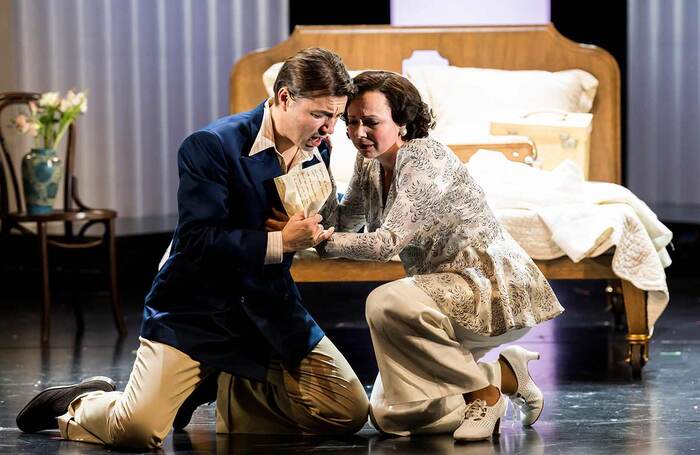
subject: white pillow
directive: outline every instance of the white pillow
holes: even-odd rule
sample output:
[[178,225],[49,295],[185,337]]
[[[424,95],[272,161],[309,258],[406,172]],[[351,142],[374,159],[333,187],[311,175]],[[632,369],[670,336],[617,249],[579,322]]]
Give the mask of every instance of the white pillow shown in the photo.
[[[344,193],[346,189],[353,172],[357,151],[351,141],[347,136],[347,127],[343,120],[339,119],[336,124],[334,131],[330,138],[332,146],[331,171],[336,182],[337,190],[340,193]],[[284,62],[278,62],[269,67],[263,74],[262,79],[268,96],[273,96],[274,83],[278,73]],[[365,70],[348,71],[353,78]]]
[[587,112],[591,110],[598,85],[597,79],[589,73],[578,69],[555,72],[532,70],[516,71],[448,66],[412,66],[407,68],[407,76],[418,89],[425,102],[432,108],[436,118],[436,128],[432,135],[448,143],[459,143],[461,138],[489,135],[490,120],[504,111],[525,111],[554,110],[570,112]]
[[272,65],[263,73],[262,78],[264,86],[268,96],[269,97],[273,96],[274,83],[279,72],[284,62],[279,62]]
[[345,122],[340,118],[336,124],[334,131],[330,138],[332,147],[331,162],[330,168],[339,193],[345,193],[354,169],[357,154],[357,150],[347,135],[347,128]]

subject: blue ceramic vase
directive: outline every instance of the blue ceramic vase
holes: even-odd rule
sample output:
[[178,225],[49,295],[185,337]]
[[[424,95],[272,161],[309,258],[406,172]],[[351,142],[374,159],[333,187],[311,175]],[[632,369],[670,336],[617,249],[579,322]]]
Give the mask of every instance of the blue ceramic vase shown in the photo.
[[32,215],[46,214],[52,211],[55,198],[58,192],[59,184],[63,174],[63,163],[57,156],[55,150],[43,148],[35,148],[23,157],[21,166],[23,187],[27,212]]

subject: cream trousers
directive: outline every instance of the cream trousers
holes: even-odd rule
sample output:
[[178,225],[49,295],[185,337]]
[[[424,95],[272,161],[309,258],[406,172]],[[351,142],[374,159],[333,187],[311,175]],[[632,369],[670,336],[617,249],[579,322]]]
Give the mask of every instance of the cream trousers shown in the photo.
[[[293,370],[284,369],[279,362],[271,362],[267,382],[258,382],[220,374],[217,402],[217,432],[296,433],[351,433],[361,429],[367,419],[368,399],[362,385],[345,359],[329,339],[324,337],[309,355]],[[199,363],[180,351],[168,345],[140,338],[140,345],[132,371],[124,392],[92,392],[80,396],[71,403],[66,414],[58,418],[60,432],[64,439],[103,444],[123,448],[158,448],[170,431],[178,409],[203,378],[205,371]]]
[[379,370],[370,400],[372,423],[382,431],[399,435],[452,432],[461,424],[466,406],[463,394],[491,385],[501,386],[500,366],[497,362],[476,362],[493,348],[521,338],[529,329],[514,330],[499,336],[491,337],[476,334],[461,326],[442,313],[436,303],[408,277],[378,287],[367,297],[366,314]]

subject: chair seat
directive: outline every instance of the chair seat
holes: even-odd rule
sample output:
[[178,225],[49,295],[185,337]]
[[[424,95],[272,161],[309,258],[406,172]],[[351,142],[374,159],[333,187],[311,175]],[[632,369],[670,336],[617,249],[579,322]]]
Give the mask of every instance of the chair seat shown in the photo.
[[106,209],[71,209],[69,210],[53,210],[51,213],[35,215],[24,212],[13,212],[8,214],[9,219],[16,222],[41,222],[64,221],[83,221],[102,220],[115,219],[117,215],[117,211]]

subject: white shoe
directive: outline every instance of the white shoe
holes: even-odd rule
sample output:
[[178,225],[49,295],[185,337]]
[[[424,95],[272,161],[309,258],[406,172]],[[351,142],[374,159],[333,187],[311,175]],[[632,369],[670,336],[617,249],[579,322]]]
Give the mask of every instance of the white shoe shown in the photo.
[[500,353],[500,357],[510,366],[516,376],[518,385],[516,393],[507,395],[511,401],[521,414],[521,422],[523,426],[531,426],[537,421],[541,414],[544,406],[544,401],[543,394],[530,375],[528,368],[528,362],[540,358],[539,353],[529,351],[519,346],[511,346]]
[[456,441],[477,441],[487,439],[493,435],[499,433],[500,420],[505,414],[507,407],[507,403],[503,395],[501,394],[498,401],[492,406],[488,406],[485,401],[478,399],[468,404],[465,410],[465,416],[463,421],[459,428],[454,432],[453,436]]

